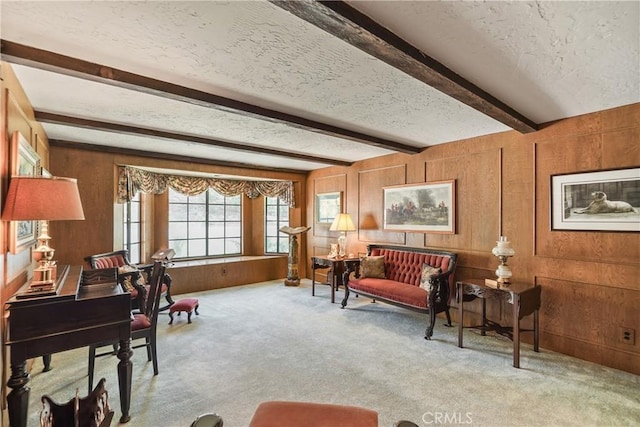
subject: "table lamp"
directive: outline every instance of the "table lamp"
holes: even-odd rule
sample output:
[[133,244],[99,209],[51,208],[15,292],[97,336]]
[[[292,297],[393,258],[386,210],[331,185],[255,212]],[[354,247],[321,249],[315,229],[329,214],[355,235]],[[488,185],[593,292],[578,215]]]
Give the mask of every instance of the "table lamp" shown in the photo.
[[508,285],[512,276],[511,268],[507,264],[507,258],[515,255],[515,252],[513,248],[511,248],[510,243],[505,236],[500,236],[499,240],[495,243],[497,244],[492,250],[492,254],[498,257],[501,263],[498,268],[495,272],[498,278],[497,282],[500,284]]
[[332,224],[329,229],[331,231],[340,231],[341,234],[338,240],[339,246],[339,257],[342,258],[346,255],[346,239],[347,241],[346,232],[349,231],[355,231],[355,227],[353,221],[348,213],[339,213],[335,218]]
[[19,221],[40,220],[40,234],[38,238],[38,247],[34,250],[33,257],[40,264],[34,271],[34,279],[30,286],[34,287],[54,284],[55,279],[52,274],[55,263],[53,257],[55,250],[49,246],[48,220],[85,220],[76,179],[60,177],[31,177],[15,176],[11,178],[1,220],[8,221]]

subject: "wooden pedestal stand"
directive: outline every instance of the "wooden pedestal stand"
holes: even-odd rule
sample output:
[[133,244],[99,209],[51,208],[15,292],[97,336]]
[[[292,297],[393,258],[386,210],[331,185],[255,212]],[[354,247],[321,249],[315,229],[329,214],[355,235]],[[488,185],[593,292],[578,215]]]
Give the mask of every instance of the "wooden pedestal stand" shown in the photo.
[[298,245],[297,236],[309,230],[312,227],[296,227],[294,228],[285,226],[280,228],[280,231],[288,235],[289,235],[289,244],[288,267],[287,277],[284,282],[285,286],[299,286],[300,282],[300,279],[298,271]]

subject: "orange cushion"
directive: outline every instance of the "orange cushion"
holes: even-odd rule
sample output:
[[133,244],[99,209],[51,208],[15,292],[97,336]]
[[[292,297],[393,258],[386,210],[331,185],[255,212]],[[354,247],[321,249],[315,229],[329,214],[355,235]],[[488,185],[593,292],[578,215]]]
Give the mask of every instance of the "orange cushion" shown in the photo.
[[340,405],[300,402],[268,401],[260,404],[254,414],[249,427],[281,427],[285,426],[292,427],[378,427],[378,415],[376,411],[360,407]]
[[427,301],[428,293],[426,289],[408,284],[387,279],[367,278],[353,279],[349,281],[349,287],[354,290],[359,290],[378,297],[385,298],[411,306],[423,309],[427,308]]

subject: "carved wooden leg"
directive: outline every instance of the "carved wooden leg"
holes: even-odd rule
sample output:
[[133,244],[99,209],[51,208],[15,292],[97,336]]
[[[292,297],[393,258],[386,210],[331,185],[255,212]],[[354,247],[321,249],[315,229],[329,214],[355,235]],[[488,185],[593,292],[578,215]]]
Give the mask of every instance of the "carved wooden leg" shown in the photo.
[[190,310],[187,315],[188,317],[188,322],[189,324],[192,323],[191,318],[192,313]]
[[133,353],[131,349],[131,342],[129,338],[128,340],[121,340],[117,356],[120,361],[118,364],[118,376],[120,399],[120,403],[122,415],[120,419],[120,423],[127,423],[131,418],[129,412],[130,408],[131,396],[132,372],[132,363],[130,359]]
[[347,305],[347,301],[349,297],[350,293],[348,283],[349,279],[350,271],[347,267],[343,274],[343,281],[345,293],[344,297],[341,302],[341,308],[343,308]]
[[436,318],[435,311],[435,309],[432,305],[429,309],[429,325],[426,330],[425,335],[425,339],[430,340],[432,336]]
[[171,325],[172,324],[174,319],[173,318],[173,313],[171,312],[169,312],[170,322],[167,324]]
[[42,356],[43,363],[44,365],[43,372],[47,372],[51,370],[51,362],[52,358],[51,354],[47,354],[47,355]]
[[512,335],[513,342],[513,366],[519,369],[520,365],[520,360],[519,356],[520,350],[520,299],[518,294],[515,294],[513,304],[513,330],[512,328],[513,336]]
[[199,305],[200,304],[196,304],[195,308],[194,309],[196,315],[199,315],[198,311]]
[[534,350],[535,352],[539,352],[539,309],[534,310]]
[[463,290],[463,285],[460,281],[457,284],[457,293],[458,315],[458,347],[463,348],[463,314],[464,313],[463,308],[464,299]]
[[446,326],[452,327],[452,323],[450,313],[448,305],[447,308],[445,309],[446,319],[447,317],[447,322]]
[[30,388],[25,385],[30,381],[30,376],[26,370],[26,360],[11,366],[11,376],[6,384],[12,389],[7,398],[9,421],[11,427],[27,427],[27,422],[28,404],[29,400]]

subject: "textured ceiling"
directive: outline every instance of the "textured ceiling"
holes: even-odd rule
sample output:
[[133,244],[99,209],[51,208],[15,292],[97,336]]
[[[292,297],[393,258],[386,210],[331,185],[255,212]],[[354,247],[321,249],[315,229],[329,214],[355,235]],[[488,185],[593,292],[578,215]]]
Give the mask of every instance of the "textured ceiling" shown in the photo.
[[[510,130],[508,126],[456,100],[267,1],[132,2],[102,1],[59,2],[1,1],[1,39],[193,89],[419,149],[464,138]],[[500,2],[360,1],[348,4],[537,124],[636,102],[640,102],[640,2]],[[231,148],[172,138],[91,129],[43,121],[50,140],[147,151],[229,164],[306,171],[331,165],[321,159],[348,162],[393,153],[393,147],[376,146],[237,111],[188,102],[44,70],[24,62],[12,65],[36,111],[206,138],[236,144]],[[251,151],[255,148],[268,148],[311,157],[306,159]]]

